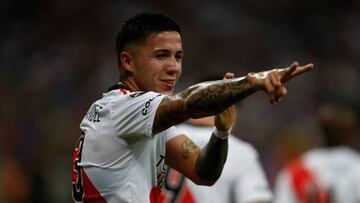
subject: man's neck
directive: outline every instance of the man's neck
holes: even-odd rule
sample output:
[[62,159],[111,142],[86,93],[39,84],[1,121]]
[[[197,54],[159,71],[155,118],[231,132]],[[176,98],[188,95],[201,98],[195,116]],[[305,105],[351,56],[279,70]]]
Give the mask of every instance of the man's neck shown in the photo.
[[120,83],[127,87],[128,89],[129,87],[129,90],[134,92],[136,91],[140,91],[140,89],[136,83],[135,82],[135,81],[129,78],[125,79],[119,82]]

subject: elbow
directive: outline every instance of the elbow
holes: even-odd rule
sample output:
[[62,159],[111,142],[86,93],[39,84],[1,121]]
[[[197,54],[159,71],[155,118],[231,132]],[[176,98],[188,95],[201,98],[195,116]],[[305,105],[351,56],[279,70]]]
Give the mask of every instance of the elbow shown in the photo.
[[219,178],[221,174],[222,168],[221,166],[221,170],[217,170],[217,171],[210,173],[208,172],[210,171],[206,171],[206,173],[199,173],[199,171],[197,171],[197,177],[193,180],[192,180],[195,184],[199,185],[210,186],[214,185]]
[[192,179],[192,182],[196,184],[197,185],[208,186],[212,186],[216,183],[217,179],[213,180],[209,179],[195,178],[196,179]]
[[210,172],[209,170],[203,171],[197,171],[196,178],[195,178],[192,180],[195,184],[200,185],[206,186],[210,186],[214,185],[219,178],[221,174],[222,170],[222,166],[220,170]]

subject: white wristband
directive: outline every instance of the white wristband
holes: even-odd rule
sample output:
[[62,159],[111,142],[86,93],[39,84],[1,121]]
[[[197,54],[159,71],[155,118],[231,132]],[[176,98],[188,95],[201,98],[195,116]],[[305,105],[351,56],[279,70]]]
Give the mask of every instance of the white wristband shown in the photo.
[[222,139],[227,139],[230,133],[231,129],[231,128],[227,131],[219,131],[215,126],[213,132],[216,137]]

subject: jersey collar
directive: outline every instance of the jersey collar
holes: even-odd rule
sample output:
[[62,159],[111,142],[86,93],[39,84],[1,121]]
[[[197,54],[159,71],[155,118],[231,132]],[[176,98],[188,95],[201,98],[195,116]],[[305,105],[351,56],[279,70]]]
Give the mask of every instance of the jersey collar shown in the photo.
[[131,90],[123,84],[122,83],[118,83],[114,85],[109,88],[108,87],[108,91],[116,90],[121,88],[129,91]]

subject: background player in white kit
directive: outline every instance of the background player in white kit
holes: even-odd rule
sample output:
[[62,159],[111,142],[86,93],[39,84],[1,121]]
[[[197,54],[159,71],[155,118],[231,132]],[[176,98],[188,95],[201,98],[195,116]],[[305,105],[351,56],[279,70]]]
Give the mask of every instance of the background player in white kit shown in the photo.
[[[252,145],[230,134],[229,141],[228,157],[220,177],[214,185],[210,187],[197,185],[180,174],[172,168],[168,168],[167,174],[165,179],[163,193],[163,203],[200,203],[204,202],[209,203],[261,203],[270,202],[273,197],[263,170],[259,161],[258,153]],[[200,147],[204,147],[210,138],[211,133],[215,125],[213,116],[196,119],[190,119],[182,124],[175,126],[179,129],[185,132],[188,137],[193,140],[194,143]],[[217,75],[210,75],[200,80],[199,82],[215,80],[221,78]],[[237,113],[235,108],[235,118]]]
[[[229,148],[227,160],[224,166],[223,172],[217,182],[212,187],[204,186],[199,186],[177,174],[177,172],[170,168],[164,183],[164,202],[189,203],[199,203],[203,202],[210,203],[215,203],[219,202],[226,203],[234,202],[239,203],[251,203],[270,202],[272,198],[272,194],[270,190],[265,176],[258,159],[258,154],[252,145],[239,139],[231,135],[229,137]],[[191,120],[186,123],[176,126],[185,132],[191,140],[200,147],[205,146],[213,129],[213,118],[206,117],[201,119]]]
[[297,159],[292,161],[281,171],[277,178],[275,186],[275,203],[360,203],[360,154],[352,148],[355,140],[356,130],[356,122],[355,115],[350,108],[339,105],[324,105],[319,112],[319,119],[323,134],[323,146],[309,150]]
[[[312,64],[301,66],[295,62],[287,68],[249,74],[245,77],[222,81],[216,81],[194,85],[177,94],[173,95],[174,87],[181,74],[183,52],[179,26],[172,20],[162,15],[152,14],[140,14],[126,21],[117,37],[117,48],[121,74],[120,83],[115,85],[97,101],[93,103],[80,125],[82,135],[74,152],[72,181],[74,202],[101,202],[132,203],[157,202],[165,173],[165,163],[174,168],[198,184],[211,185],[217,180],[221,173],[227,154],[227,136],[232,124],[232,111],[224,111],[230,106],[259,90],[263,90],[267,92],[272,103],[278,102],[286,93],[285,83],[292,78],[313,68]],[[196,118],[219,114],[216,117],[218,121],[216,127],[206,147],[200,149],[184,134],[172,126],[180,123],[190,118]]]

